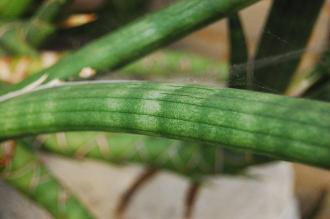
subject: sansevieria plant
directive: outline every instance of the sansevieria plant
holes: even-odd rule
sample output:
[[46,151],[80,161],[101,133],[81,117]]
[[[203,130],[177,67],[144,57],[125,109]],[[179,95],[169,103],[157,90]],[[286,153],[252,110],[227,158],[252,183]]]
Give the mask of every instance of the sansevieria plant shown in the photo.
[[[67,157],[93,159],[116,164],[139,163],[152,170],[166,169],[187,177],[196,185],[201,184],[206,176],[216,174],[240,174],[248,166],[281,160],[301,163],[330,170],[330,84],[330,56],[328,47],[322,51],[320,61],[300,80],[295,79],[294,74],[302,58],[319,14],[326,1],[277,0],[273,1],[263,32],[254,57],[249,53],[239,11],[257,2],[257,0],[179,0],[154,13],[147,12],[152,1],[130,0],[108,0],[99,8],[90,9],[96,19],[79,26],[64,26],[75,14],[70,0],[46,0],[37,8],[39,1],[5,0],[0,3],[0,59],[11,59],[14,65],[22,59],[29,59],[29,65],[20,82],[12,84],[6,70],[0,68],[0,77],[5,79],[0,86],[0,173],[6,182],[49,211],[54,218],[95,218],[84,205],[56,179],[40,160],[37,151],[42,150]],[[222,18],[228,19],[230,53],[229,64],[223,63],[185,51],[162,48]],[[57,63],[48,67],[42,68],[42,50],[55,48],[63,51],[57,53]],[[175,80],[183,78],[203,79],[211,81],[214,85],[183,83]],[[305,87],[298,98],[285,96],[289,88],[300,87],[303,82]],[[115,76],[126,80],[108,80]],[[143,58],[158,49],[162,50]],[[171,82],[160,82],[170,78]],[[71,42],[78,42],[78,47]]]

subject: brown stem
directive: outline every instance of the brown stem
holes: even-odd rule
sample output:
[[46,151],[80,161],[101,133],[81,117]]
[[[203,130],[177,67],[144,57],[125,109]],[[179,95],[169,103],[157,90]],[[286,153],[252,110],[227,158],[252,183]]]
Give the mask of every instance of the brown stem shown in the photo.
[[121,197],[115,211],[115,214],[117,218],[122,218],[122,216],[125,211],[128,207],[133,197],[139,189],[140,188],[154,176],[157,172],[157,170],[151,169],[146,169],[143,173],[138,176],[138,177],[129,188]]
[[3,156],[0,156],[0,168],[1,166],[5,167],[11,160],[14,154],[16,145],[16,141],[12,140],[8,140],[8,141],[2,143],[0,146],[3,147]]
[[191,183],[187,191],[186,196],[185,205],[185,209],[184,218],[187,219],[192,219],[193,214],[193,210],[197,199],[200,188],[200,183],[194,182],[195,183]]

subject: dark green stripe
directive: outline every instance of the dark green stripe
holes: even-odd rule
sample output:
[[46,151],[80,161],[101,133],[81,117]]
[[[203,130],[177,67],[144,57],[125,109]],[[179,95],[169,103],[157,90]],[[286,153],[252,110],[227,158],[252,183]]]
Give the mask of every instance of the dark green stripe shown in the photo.
[[[275,0],[272,5],[270,14],[264,29],[262,37],[260,41],[255,59],[254,74],[253,80],[255,90],[263,91],[267,92],[271,91],[279,93],[285,92],[300,61],[302,56],[306,52],[305,48],[313,30],[314,25],[317,19],[325,0],[304,1],[298,0]],[[265,66],[259,66],[258,61],[262,61],[266,59],[271,59],[278,56],[288,56],[284,59],[284,63],[279,63],[275,61]]]

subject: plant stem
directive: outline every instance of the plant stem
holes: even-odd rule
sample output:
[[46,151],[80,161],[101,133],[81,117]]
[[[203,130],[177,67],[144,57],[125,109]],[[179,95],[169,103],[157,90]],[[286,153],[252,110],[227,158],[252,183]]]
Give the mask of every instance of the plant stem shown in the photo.
[[130,78],[134,78],[146,80],[156,79],[159,80],[163,78],[167,79],[172,76],[173,77],[181,77],[186,76],[190,78],[199,78],[206,79],[210,81],[224,83],[228,76],[227,69],[227,65],[223,63],[195,54],[190,53],[185,51],[179,51],[163,50],[152,54],[144,58],[126,66],[120,69],[119,68],[120,76],[129,76]]
[[1,26],[2,32],[0,36],[0,43],[10,54],[19,55],[23,55],[36,56],[37,52],[36,53],[35,48],[41,45],[49,36],[55,32],[55,28],[52,23],[56,16],[59,12],[62,7],[69,1],[67,0],[46,0],[41,6],[34,16],[30,20],[26,22],[17,22],[17,21],[8,23]]
[[330,104],[311,100],[303,100],[268,94],[232,89],[219,89],[201,86],[165,84],[142,82],[120,82],[116,83],[102,82],[90,83],[65,84],[54,88],[40,88],[35,91],[5,100],[3,96],[0,111],[0,139],[6,139],[35,134],[64,131],[78,131],[87,130],[125,132],[152,135],[157,135],[182,140],[190,140],[213,144],[223,145],[236,149],[244,149],[285,160],[301,162],[326,168],[330,168]]
[[[34,49],[29,43],[26,38],[26,27],[32,25],[28,23],[19,22],[15,21],[16,22],[12,22],[0,25],[1,29],[0,41],[0,45],[4,50],[7,54],[11,54],[35,56],[37,53]],[[48,31],[48,26],[44,29]]]
[[194,179],[213,174],[233,174],[239,172],[246,166],[262,163],[266,160],[257,155],[252,156],[252,153],[242,154],[235,154],[231,151],[221,147],[212,147],[198,143],[188,142],[148,136],[113,133],[91,132],[70,132],[68,133],[61,133],[50,135],[44,135],[37,138],[42,144],[42,148],[48,151],[65,156],[70,157],[94,159],[105,161],[116,164],[139,163],[145,165],[149,168],[154,169],[167,169]]
[[[126,66],[118,70],[118,72],[111,72],[113,78],[119,77],[122,78],[146,80],[160,80],[164,79],[166,80],[187,77],[190,79],[206,80],[210,82],[214,82],[225,83],[228,76],[227,64],[216,60],[185,51],[170,50],[164,49],[149,55]],[[30,75],[43,68],[43,54],[40,54],[33,58],[29,59],[29,64],[27,69],[25,69],[26,75]],[[26,57],[10,58],[10,66],[14,69],[21,60],[26,60]],[[57,59],[61,58],[64,54],[57,53]],[[108,75],[102,75],[101,78],[106,77],[107,79]],[[8,80],[11,82],[16,80]]]
[[[62,8],[70,1],[68,0],[47,0],[42,4],[38,10],[34,15],[30,21],[30,25],[31,25],[27,31],[27,35],[26,35],[28,42],[35,47],[37,47],[41,45],[46,39],[56,31],[56,29],[53,24],[55,19],[59,13],[60,13]],[[48,26],[46,25],[53,27],[48,30],[43,26]]]
[[40,7],[33,16],[32,20],[36,20],[49,23],[53,22],[61,10],[70,0],[46,0]]
[[[17,143],[14,153],[9,163],[5,167],[2,172],[2,175],[5,181],[28,197],[35,201],[50,212],[56,219],[88,219],[93,218],[90,214],[72,194],[71,194],[52,176],[47,168],[37,157],[33,152],[26,148],[26,146],[22,143]],[[0,157],[4,156],[0,146]],[[2,167],[0,164],[0,174]]]
[[26,11],[33,0],[1,0],[0,5],[0,19],[14,19],[20,16]]
[[47,80],[58,79],[64,80],[78,77],[81,70],[86,67],[91,67],[97,71],[112,70],[124,65],[153,51],[163,46],[167,45],[208,24],[249,5],[250,5],[258,0],[207,0],[203,1],[197,0],[181,0],[169,7],[148,16],[123,28],[112,34],[107,35],[96,41],[91,43],[74,53],[62,59],[59,63],[32,76],[18,85],[12,87],[11,90],[15,90],[23,87],[39,79],[43,75],[48,75]]

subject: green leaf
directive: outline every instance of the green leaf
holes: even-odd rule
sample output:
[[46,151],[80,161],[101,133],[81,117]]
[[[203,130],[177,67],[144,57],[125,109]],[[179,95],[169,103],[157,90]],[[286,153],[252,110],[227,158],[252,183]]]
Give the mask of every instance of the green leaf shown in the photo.
[[[258,47],[257,53],[255,57],[255,61],[253,81],[255,90],[267,92],[276,92],[281,93],[285,92],[298,65],[305,50],[308,41],[311,35],[314,26],[324,2],[324,0],[307,1],[295,0],[275,0],[272,5],[269,17],[265,26],[261,40]],[[276,59],[266,65],[258,64],[266,60],[267,59]],[[284,59],[283,63],[278,63],[279,59]]]
[[242,90],[228,89],[220,89],[202,86],[151,83],[145,82],[122,82],[114,83],[100,82],[94,83],[90,82],[64,85],[53,88],[40,88],[35,91],[7,99],[3,95],[0,111],[0,139],[4,140],[15,137],[44,133],[66,131],[80,131],[87,130],[123,132],[162,136],[182,140],[196,141],[211,144],[222,145],[236,149],[244,149],[285,160],[301,162],[326,168],[330,168],[330,104],[311,100],[304,100]]
[[78,78],[80,72],[83,68],[88,67],[95,69],[96,71],[113,70],[139,58],[161,47],[169,44],[208,24],[249,5],[250,5],[258,0],[214,0],[210,1],[190,0],[183,0],[176,3],[167,8],[153,14],[147,16],[115,32],[105,36],[86,46],[74,53],[64,58],[55,65],[36,74],[19,84],[11,87],[12,91],[25,86],[37,80],[44,75],[47,75],[47,81],[54,79],[59,79],[64,80]]
[[215,147],[199,143],[174,140],[163,138],[138,135],[115,133],[91,132],[71,132],[67,133],[60,133],[41,136],[37,138],[42,144],[42,148],[50,152],[66,156],[72,158],[80,158],[95,159],[121,165],[131,163],[138,163],[146,166],[152,169],[166,169],[193,178],[193,179],[215,174],[233,174],[243,170],[246,166],[262,163],[266,160],[263,157],[249,153],[243,154],[235,154],[231,151],[219,146]]
[[[4,170],[0,172],[3,178],[7,183],[21,192],[51,213],[54,218],[63,219],[89,219],[93,218],[86,208],[65,188],[55,179],[44,164],[40,161],[35,153],[27,148],[25,144],[19,141],[16,145],[14,152],[10,161]],[[3,154],[2,147],[0,147],[0,158]],[[0,169],[1,171],[1,164]]]
[[229,83],[229,87],[235,88],[248,89],[249,85],[247,64],[249,60],[248,59],[248,50],[245,37],[244,31],[238,14],[234,14],[228,18],[229,27],[230,49],[230,56],[229,60],[231,65]]

